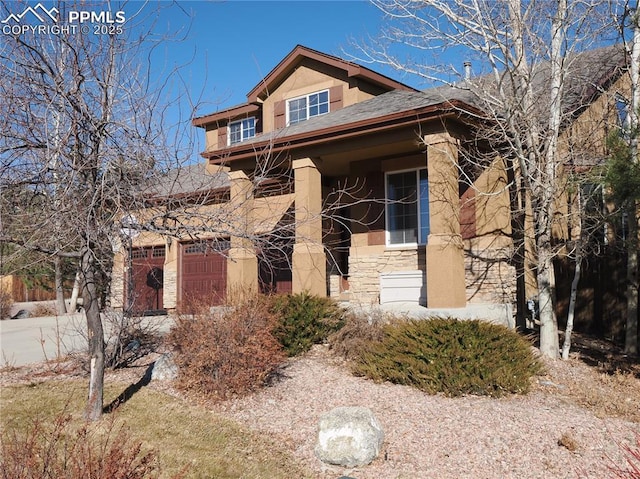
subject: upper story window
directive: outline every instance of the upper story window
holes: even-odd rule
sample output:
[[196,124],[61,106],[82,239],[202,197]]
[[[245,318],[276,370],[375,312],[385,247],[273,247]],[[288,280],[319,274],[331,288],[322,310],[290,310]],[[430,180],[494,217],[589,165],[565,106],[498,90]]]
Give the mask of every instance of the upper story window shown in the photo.
[[229,124],[228,128],[229,132],[228,139],[228,144],[233,145],[241,142],[251,138],[255,136],[255,117],[251,117],[243,120],[233,122]]
[[615,102],[617,113],[618,126],[623,130],[627,130],[629,127],[629,119],[630,121],[629,112],[629,101],[621,94],[617,93],[615,96]]
[[289,100],[287,102],[287,124],[290,125],[304,121],[312,117],[321,115],[329,112],[329,90],[325,90]]
[[386,202],[386,215],[387,245],[409,245],[426,244],[429,231],[429,198],[427,172],[426,168],[390,173],[386,174],[385,180]]

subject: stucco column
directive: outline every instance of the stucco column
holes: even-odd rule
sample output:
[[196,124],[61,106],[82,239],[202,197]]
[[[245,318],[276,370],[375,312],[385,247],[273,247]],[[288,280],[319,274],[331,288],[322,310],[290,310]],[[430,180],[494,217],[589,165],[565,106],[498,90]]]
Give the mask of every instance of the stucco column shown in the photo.
[[240,170],[229,172],[230,190],[230,206],[235,228],[237,229],[239,236],[231,236],[230,241],[230,248],[228,252],[227,267],[227,294],[236,289],[244,291],[258,291],[258,266],[254,247],[251,241],[247,236],[251,235],[252,231],[253,197],[253,186],[251,181],[244,172]]
[[292,258],[292,293],[306,292],[323,297],[327,295],[326,276],[326,256],[322,244],[322,220],[321,216],[322,204],[322,192],[321,175],[312,159],[305,158],[293,161],[295,188],[295,221],[296,225],[295,240]]
[[449,308],[464,307],[466,303],[464,253],[460,229],[460,210],[457,161],[458,163],[458,149],[456,140],[445,133],[426,135],[424,139],[427,146],[427,159],[430,206],[430,229],[426,249],[427,295],[427,308]]

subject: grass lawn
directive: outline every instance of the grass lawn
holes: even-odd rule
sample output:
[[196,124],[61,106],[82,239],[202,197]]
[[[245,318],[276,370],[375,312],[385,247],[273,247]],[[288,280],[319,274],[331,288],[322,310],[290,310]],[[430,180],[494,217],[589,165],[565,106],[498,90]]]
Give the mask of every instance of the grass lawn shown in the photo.
[[[190,405],[179,399],[149,388],[142,388],[131,399],[109,414],[104,414],[103,424],[114,418],[118,427],[124,424],[132,437],[142,442],[144,450],[154,450],[158,455],[162,479],[171,477],[187,466],[186,478],[272,478],[311,477],[311,473],[306,472],[274,442],[270,441],[194,405]],[[81,418],[86,394],[86,381],[56,380],[26,385],[3,387],[0,391],[0,425],[5,433],[13,429],[24,430],[37,418],[47,424],[65,410],[71,413],[78,428],[84,424]],[[105,385],[105,405],[109,403],[125,390],[128,385],[123,383]],[[101,427],[97,424],[90,427]]]

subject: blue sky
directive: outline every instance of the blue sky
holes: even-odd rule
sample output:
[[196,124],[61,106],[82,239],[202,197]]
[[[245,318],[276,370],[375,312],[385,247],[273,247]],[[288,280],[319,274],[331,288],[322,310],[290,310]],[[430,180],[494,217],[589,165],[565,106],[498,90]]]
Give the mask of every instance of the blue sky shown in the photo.
[[[156,61],[170,67],[192,60],[182,70],[182,75],[188,82],[193,92],[203,91],[203,100],[209,103],[197,113],[202,114],[236,105],[245,101],[247,93],[298,44],[341,57],[347,52],[356,53],[353,43],[376,35],[383,20],[382,13],[366,1],[249,1],[231,0],[226,2],[210,1],[183,1],[165,10],[154,27],[158,33],[190,28],[183,41],[168,42],[157,54]],[[416,87],[422,86],[417,79],[404,77],[398,72],[369,64],[370,68]]]

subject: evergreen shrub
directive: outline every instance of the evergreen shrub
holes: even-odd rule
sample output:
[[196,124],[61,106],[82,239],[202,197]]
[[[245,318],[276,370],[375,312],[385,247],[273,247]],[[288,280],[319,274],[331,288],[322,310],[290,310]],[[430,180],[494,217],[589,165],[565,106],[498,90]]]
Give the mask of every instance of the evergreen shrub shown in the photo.
[[382,339],[363,349],[361,353],[353,362],[354,373],[379,381],[389,381],[394,383],[414,386],[430,394],[443,393],[448,396],[458,396],[466,394],[488,395],[495,397],[510,393],[526,393],[529,389],[531,377],[540,371],[541,365],[533,351],[529,340],[506,327],[478,320],[460,321],[453,319],[434,318],[425,320],[411,320],[384,325]]
[[282,345],[288,356],[292,357],[308,351],[315,344],[325,342],[330,334],[340,329],[344,323],[344,311],[331,298],[317,297],[304,292],[296,294],[278,296],[274,297],[272,309],[273,313],[278,319],[273,333]]

